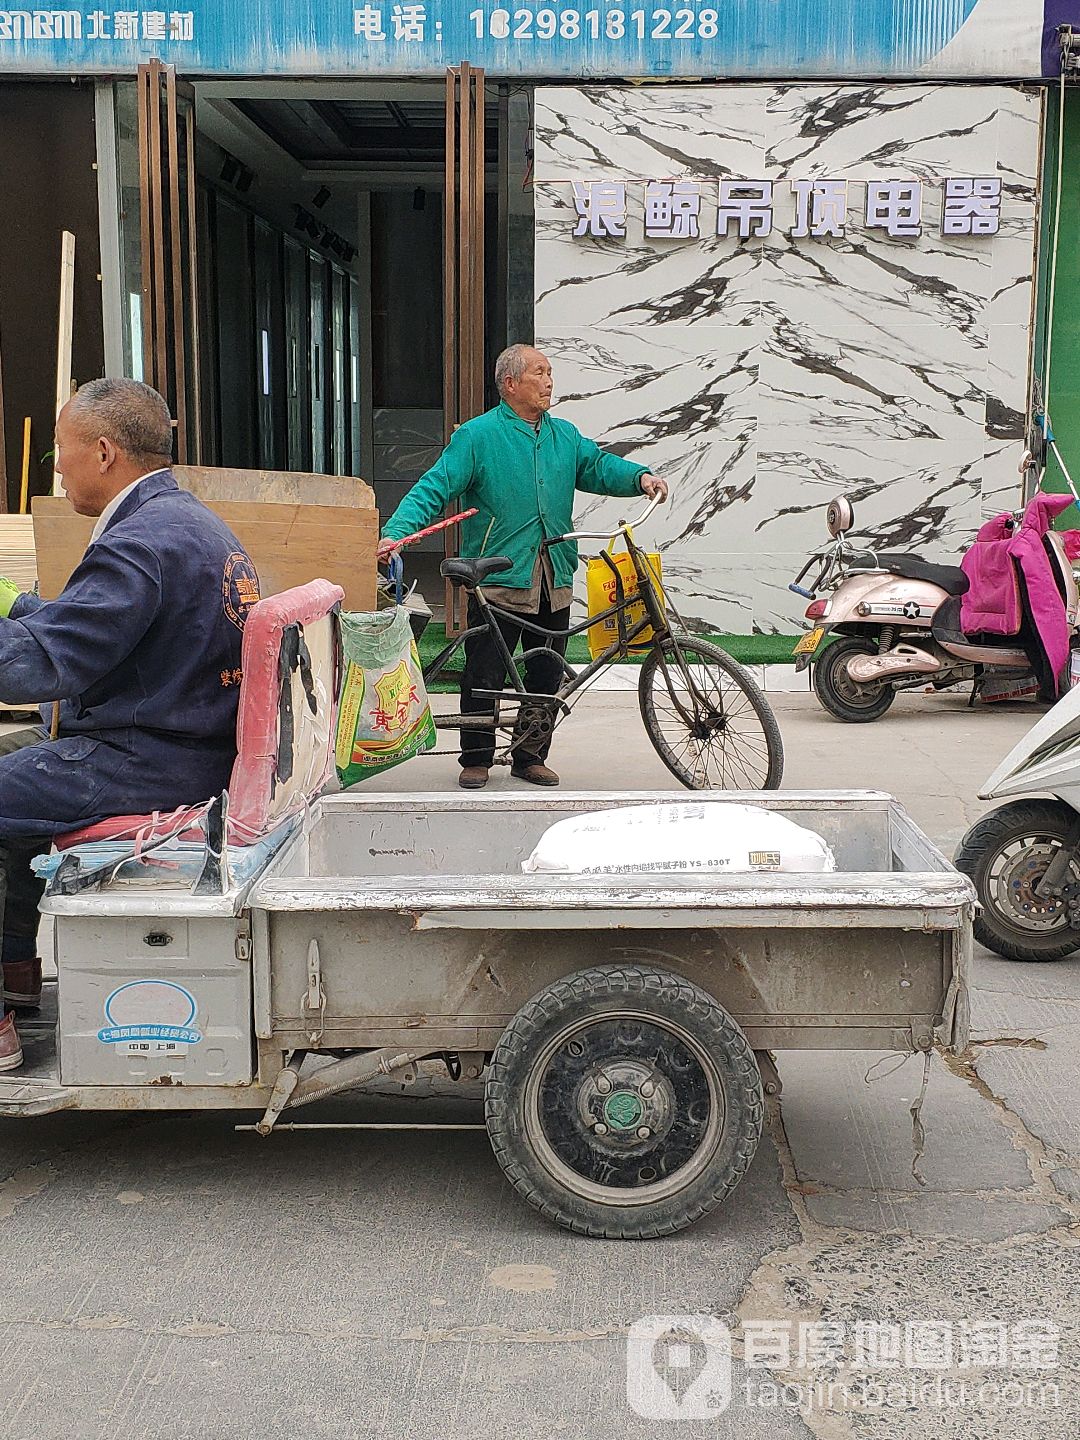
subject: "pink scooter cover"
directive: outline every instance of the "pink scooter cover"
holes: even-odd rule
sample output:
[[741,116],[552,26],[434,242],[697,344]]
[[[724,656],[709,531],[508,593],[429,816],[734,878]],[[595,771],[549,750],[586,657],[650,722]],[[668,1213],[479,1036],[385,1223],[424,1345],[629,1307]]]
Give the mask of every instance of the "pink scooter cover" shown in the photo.
[[970,587],[961,600],[961,628],[965,634],[1018,635],[1021,623],[1021,598],[1018,578],[1007,546],[1012,537],[1012,517],[1006,513],[995,517],[980,528],[974,542],[961,560],[961,568],[968,577]]
[[[252,609],[245,625],[242,647],[243,678],[237,724],[237,756],[230,781],[228,822],[231,843],[243,844],[264,835],[318,794],[334,772],[334,751],[337,704],[335,667],[336,645],[335,607],[344,599],[344,590],[327,580],[318,579],[260,600]],[[287,676],[281,673],[281,648],[286,628],[299,623],[306,654]],[[288,764],[283,763],[282,698],[288,688],[292,717]]]
[[1010,514],[999,515],[983,526],[960,564],[971,584],[961,603],[961,627],[966,634],[982,633],[1009,636],[1018,635],[1022,622],[1021,575],[1025,585],[1032,622],[1047,659],[1049,669],[1058,686],[1069,659],[1069,634],[1067,617],[1044,540],[1054,518],[1073,503],[1070,495],[1039,494],[1027,505],[1020,526],[1010,535]]

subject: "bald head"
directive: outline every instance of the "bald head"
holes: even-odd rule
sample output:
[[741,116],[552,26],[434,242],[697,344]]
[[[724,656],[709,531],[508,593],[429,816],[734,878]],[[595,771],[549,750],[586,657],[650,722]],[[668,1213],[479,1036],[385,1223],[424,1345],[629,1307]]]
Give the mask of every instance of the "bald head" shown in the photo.
[[98,516],[113,497],[140,476],[172,465],[173,430],[167,403],[157,391],[142,382],[127,378],[94,380],[81,387],[61,411],[56,422],[56,468],[63,478],[63,487],[77,513]]

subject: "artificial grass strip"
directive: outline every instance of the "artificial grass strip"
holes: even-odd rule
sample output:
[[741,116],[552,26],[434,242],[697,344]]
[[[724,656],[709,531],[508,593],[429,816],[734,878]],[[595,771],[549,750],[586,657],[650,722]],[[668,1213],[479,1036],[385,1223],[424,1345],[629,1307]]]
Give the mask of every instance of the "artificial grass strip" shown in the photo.
[[[717,645],[742,664],[752,665],[794,663],[793,647],[801,637],[797,635],[702,634],[699,638]],[[447,644],[445,626],[429,622],[419,642],[420,661],[426,667]],[[588,642],[584,634],[570,639],[567,650],[567,659],[573,666],[584,666],[589,660]],[[458,684],[451,674],[428,686],[433,694],[456,693]],[[649,651],[645,650],[636,655],[615,663],[640,664]],[[463,652],[459,650],[448,663],[457,672],[463,662]]]

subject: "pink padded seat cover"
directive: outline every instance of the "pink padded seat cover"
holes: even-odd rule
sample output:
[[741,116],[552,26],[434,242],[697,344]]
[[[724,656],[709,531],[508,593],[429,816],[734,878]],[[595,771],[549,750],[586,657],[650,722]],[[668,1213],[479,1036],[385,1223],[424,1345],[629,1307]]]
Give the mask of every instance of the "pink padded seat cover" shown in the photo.
[[[345,598],[342,588],[328,581],[318,579],[259,601],[248,614],[242,644],[243,679],[240,687],[237,729],[237,754],[229,784],[229,842],[246,845],[272,830],[319,793],[333,772],[336,693],[332,611]],[[292,783],[279,781],[279,716],[282,687],[279,676],[282,638],[288,626],[301,625],[311,658],[311,677],[318,702],[318,715],[309,721],[303,678],[292,672],[294,729]],[[205,805],[193,805],[168,814],[115,817],[54,838],[58,850],[98,840],[141,837],[145,841],[176,830],[178,823],[188,819],[193,823],[204,813]],[[190,838],[202,838],[194,830]]]
[[[231,777],[229,795],[229,821],[239,843],[266,833],[320,792],[334,770],[336,703],[333,622],[326,619],[345,596],[341,587],[320,579],[260,601],[253,609],[245,626],[242,654],[244,672],[238,716],[237,739],[238,753]],[[279,767],[280,642],[287,627],[298,623],[308,631],[324,620],[323,664],[313,666],[321,719],[320,752],[308,756],[304,771],[302,755],[296,754],[294,775],[306,777],[303,786],[290,792],[275,782]],[[294,713],[298,730],[307,710],[302,687],[293,673]],[[304,634],[309,646],[314,646],[315,635]]]
[[1009,548],[1013,527],[1011,514],[1004,513],[983,524],[977,534],[976,539],[961,560],[961,568],[968,577],[970,589],[961,597],[961,629],[965,635],[984,634],[1013,636],[1018,634],[1022,624],[1022,612],[1019,580]]

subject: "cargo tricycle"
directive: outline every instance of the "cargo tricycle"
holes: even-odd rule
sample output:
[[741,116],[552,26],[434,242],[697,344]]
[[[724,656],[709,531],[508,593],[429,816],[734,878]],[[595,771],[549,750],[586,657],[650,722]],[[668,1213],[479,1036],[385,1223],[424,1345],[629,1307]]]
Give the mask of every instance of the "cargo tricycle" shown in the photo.
[[762,1130],[765,1096],[780,1089],[771,1051],[790,1049],[928,1050],[966,1044],[973,890],[888,795],[871,792],[700,794],[693,804],[760,804],[818,832],[836,854],[835,873],[524,875],[520,865],[552,823],[574,813],[655,803],[651,793],[382,794],[361,789],[323,794],[333,767],[337,587],[319,581],[256,605],[246,631],[237,763],[228,795],[178,817],[123,817],[61,840],[46,865],[55,973],[37,1020],[20,1020],[27,1064],[0,1080],[0,1115],[21,1116],[64,1110],[252,1111],[259,1134],[279,1137],[303,1106],[389,1078],[409,1084],[420,1067],[484,1087],[484,1120],[497,1161],[519,1194],[549,1219],[582,1234],[639,1239],[677,1232],[724,1200],[748,1169]]

